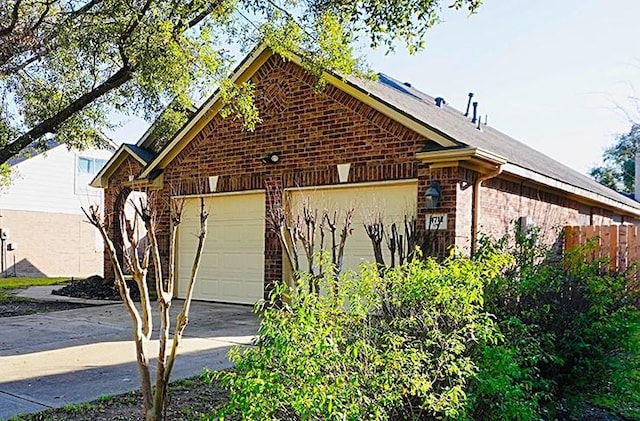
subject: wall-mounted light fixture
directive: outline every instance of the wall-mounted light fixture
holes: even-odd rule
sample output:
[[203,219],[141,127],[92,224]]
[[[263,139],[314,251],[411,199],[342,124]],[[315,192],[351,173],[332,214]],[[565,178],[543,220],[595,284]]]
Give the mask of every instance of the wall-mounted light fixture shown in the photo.
[[275,164],[279,163],[281,159],[280,154],[279,152],[272,152],[263,157],[260,158],[260,161],[265,164]]
[[425,194],[426,198],[426,209],[437,209],[439,204],[441,193],[441,189],[439,181],[431,180],[428,188]]

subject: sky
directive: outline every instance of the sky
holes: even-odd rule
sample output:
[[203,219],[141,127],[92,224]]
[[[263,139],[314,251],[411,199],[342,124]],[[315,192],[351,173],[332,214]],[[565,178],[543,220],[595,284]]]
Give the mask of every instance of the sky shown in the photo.
[[[474,93],[480,115],[487,115],[489,125],[538,150],[582,173],[601,163],[603,150],[614,143],[616,135],[628,132],[631,125],[627,113],[640,121],[639,104],[629,99],[640,94],[640,25],[636,22],[640,12],[640,0],[486,0],[475,15],[443,8],[442,22],[428,32],[426,49],[411,57],[399,44],[394,55],[362,48],[359,53],[373,70],[387,74],[431,95],[444,97],[449,105],[464,111],[470,91]],[[135,142],[147,126],[139,120],[133,120],[111,135],[116,141]]]

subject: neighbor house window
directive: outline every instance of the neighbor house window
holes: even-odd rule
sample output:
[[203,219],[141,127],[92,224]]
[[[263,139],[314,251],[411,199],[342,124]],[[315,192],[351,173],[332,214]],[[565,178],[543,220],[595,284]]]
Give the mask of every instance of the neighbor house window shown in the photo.
[[78,157],[78,161],[77,168],[79,174],[90,174],[94,175],[98,173],[107,162],[105,159],[93,158],[82,157]]
[[76,162],[75,193],[79,195],[86,195],[95,196],[100,194],[100,190],[91,188],[88,185],[95,176],[103,167],[108,160],[97,158],[78,156]]

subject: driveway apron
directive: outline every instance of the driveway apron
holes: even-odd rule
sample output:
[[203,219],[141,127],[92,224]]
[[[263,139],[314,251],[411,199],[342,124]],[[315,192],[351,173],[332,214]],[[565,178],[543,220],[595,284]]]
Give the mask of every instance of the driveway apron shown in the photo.
[[[139,377],[135,356],[135,346],[132,340],[132,324],[123,304],[119,303],[63,311],[0,319],[2,325],[0,337],[0,419],[7,419],[17,414],[35,412],[49,408],[90,401],[99,397],[117,394],[139,389]],[[228,350],[234,345],[250,345],[259,325],[251,307],[210,303],[194,302],[191,308],[189,324],[186,328],[173,371],[172,380],[194,376],[206,368],[213,370],[228,368],[232,365],[226,357]],[[157,312],[154,316],[154,339],[150,342],[149,351],[151,366],[155,368],[154,357],[157,353],[157,328],[160,324]],[[182,301],[175,300],[172,309],[172,324],[181,308]]]

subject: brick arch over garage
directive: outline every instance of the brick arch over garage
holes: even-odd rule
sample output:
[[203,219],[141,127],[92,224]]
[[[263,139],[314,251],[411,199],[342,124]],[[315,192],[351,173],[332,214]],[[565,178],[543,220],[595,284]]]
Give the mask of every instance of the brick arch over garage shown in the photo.
[[[107,230],[113,242],[116,249],[116,254],[119,262],[123,264],[123,242],[120,218],[119,216],[124,207],[127,198],[132,191],[129,185],[130,178],[137,176],[142,169],[142,165],[134,158],[128,157],[123,162],[109,178],[108,186],[105,190],[104,203],[104,213],[105,219],[108,225]],[[105,251],[104,256],[104,277],[108,280],[114,280],[113,266],[107,253]]]

